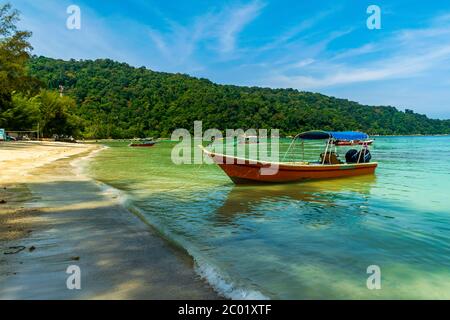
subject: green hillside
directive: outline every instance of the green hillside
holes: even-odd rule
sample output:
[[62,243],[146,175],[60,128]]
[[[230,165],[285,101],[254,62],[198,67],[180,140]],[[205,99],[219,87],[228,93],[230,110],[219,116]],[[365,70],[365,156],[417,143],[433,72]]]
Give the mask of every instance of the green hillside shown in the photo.
[[338,99],[315,93],[303,92],[291,89],[276,89],[222,85],[215,84],[208,80],[194,78],[186,75],[156,72],[143,68],[135,68],[123,63],[107,60],[66,61],[34,56],[28,63],[30,75],[39,79],[50,89],[56,90],[63,84],[65,94],[74,98],[76,102],[74,113],[83,119],[84,127],[82,134],[87,137],[114,138],[144,136],[168,136],[175,129],[181,127],[191,129],[195,120],[203,120],[203,128],[278,128],[282,134],[288,135],[311,129],[340,130],[360,130],[375,134],[429,134],[450,133],[450,121],[435,120],[411,111],[402,112],[393,107],[377,106],[367,106],[343,99]]

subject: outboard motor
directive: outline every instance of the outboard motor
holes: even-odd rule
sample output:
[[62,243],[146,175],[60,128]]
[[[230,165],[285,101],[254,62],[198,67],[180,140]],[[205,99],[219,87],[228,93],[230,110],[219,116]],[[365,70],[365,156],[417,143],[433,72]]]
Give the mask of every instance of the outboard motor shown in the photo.
[[351,149],[349,150],[348,150],[345,156],[347,164],[348,163],[366,163],[370,162],[371,158],[371,155],[369,149],[363,149],[359,151],[355,149]]
[[361,156],[360,160],[358,161],[361,163],[366,163],[370,162],[371,158],[371,155],[369,149],[368,150],[367,148],[362,150],[358,153],[362,153]]
[[[358,152],[359,151],[355,149],[352,149],[348,150],[345,156],[346,162],[349,163],[355,163],[357,161],[357,157],[355,157]],[[352,159],[356,159],[355,161]]]

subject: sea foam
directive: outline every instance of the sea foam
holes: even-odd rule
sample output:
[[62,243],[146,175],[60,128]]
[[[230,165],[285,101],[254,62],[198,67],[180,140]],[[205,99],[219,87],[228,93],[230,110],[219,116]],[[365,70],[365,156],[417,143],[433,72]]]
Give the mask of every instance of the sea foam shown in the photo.
[[224,271],[215,266],[209,261],[193,246],[180,237],[175,235],[166,227],[145,213],[145,211],[133,204],[132,198],[123,191],[100,181],[94,179],[88,175],[87,170],[88,163],[100,152],[110,147],[105,146],[92,152],[88,155],[74,160],[70,163],[74,168],[77,175],[81,175],[90,178],[99,186],[104,196],[114,199],[124,208],[160,233],[165,239],[174,244],[190,256],[194,262],[194,271],[203,279],[219,294],[226,298],[236,300],[268,300],[269,298],[257,290],[249,289],[244,286],[236,284],[228,274]]

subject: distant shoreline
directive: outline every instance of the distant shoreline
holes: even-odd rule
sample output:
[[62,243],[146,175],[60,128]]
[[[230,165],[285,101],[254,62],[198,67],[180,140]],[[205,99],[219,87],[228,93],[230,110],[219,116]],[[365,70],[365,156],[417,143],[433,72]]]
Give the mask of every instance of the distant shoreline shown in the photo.
[[[440,136],[445,137],[450,136],[450,134],[421,134],[399,135],[371,135],[369,134],[370,137],[442,137]],[[133,140],[140,139],[138,138],[132,138],[124,139],[126,138],[121,138],[119,139],[95,139],[77,140],[78,143],[85,143],[118,142],[127,142]],[[162,139],[159,141],[168,142],[179,142],[176,140],[166,139]],[[283,136],[279,138],[284,138],[288,139],[293,137],[291,137]]]

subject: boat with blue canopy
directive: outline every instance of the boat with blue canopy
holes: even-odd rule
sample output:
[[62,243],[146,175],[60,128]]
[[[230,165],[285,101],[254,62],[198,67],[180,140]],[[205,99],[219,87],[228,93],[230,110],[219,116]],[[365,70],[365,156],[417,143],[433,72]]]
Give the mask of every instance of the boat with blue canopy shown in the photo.
[[[366,133],[350,131],[340,132],[315,130],[300,133],[295,136],[279,162],[273,162],[245,159],[213,152],[201,147],[204,152],[211,157],[230,178],[233,182],[237,184],[261,182],[276,183],[291,182],[307,180],[340,178],[374,173],[377,166],[376,162],[371,161],[372,157],[368,146],[373,142]],[[305,142],[309,140],[324,141],[324,149],[316,161],[308,161],[304,158],[299,160],[294,157],[300,154],[305,154]],[[345,159],[339,158],[338,147],[342,146],[337,142],[348,142],[343,146],[359,146],[345,151]],[[277,169],[267,173],[268,167]]]

